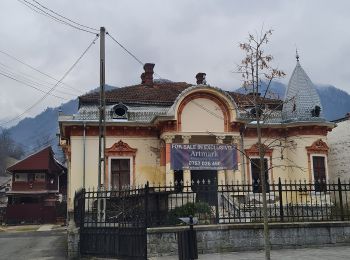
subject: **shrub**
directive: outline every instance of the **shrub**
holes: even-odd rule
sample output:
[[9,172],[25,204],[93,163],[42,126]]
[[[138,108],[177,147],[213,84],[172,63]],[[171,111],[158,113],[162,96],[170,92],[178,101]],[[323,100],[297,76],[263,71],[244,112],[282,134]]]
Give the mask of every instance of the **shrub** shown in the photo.
[[174,209],[169,211],[167,221],[168,224],[173,225],[178,225],[183,224],[179,219],[179,218],[184,217],[189,217],[190,215],[198,218],[200,223],[203,224],[209,224],[212,216],[211,208],[208,203],[202,202],[199,202],[195,203],[188,203],[179,207],[175,207]]

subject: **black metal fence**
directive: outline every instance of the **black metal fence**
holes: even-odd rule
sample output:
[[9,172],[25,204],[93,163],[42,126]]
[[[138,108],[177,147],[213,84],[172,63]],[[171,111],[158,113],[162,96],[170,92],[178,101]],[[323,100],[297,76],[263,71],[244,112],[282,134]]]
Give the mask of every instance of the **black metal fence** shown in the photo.
[[147,254],[146,239],[147,217],[145,214],[147,207],[147,199],[148,185],[143,188],[105,191],[101,190],[97,191],[93,190],[81,190],[76,194],[74,202],[74,214],[75,222],[79,224],[80,228],[80,252],[84,255],[113,256],[141,259],[146,259]]
[[[263,222],[263,201],[258,182],[252,185],[236,183],[224,185],[218,184],[209,180],[198,180],[187,184],[179,183],[169,186],[150,184],[137,187],[126,187],[121,190],[82,190],[77,193],[74,200],[75,210],[75,219],[81,229],[81,252],[85,254],[124,256],[131,256],[143,258],[147,257],[146,238],[146,227],[152,227],[181,225],[179,218],[191,215],[198,218],[199,224],[213,224]],[[321,180],[310,183],[298,181],[283,181],[279,180],[278,183],[267,183],[267,209],[269,222],[339,221],[350,220],[350,182],[337,182],[331,183]]]

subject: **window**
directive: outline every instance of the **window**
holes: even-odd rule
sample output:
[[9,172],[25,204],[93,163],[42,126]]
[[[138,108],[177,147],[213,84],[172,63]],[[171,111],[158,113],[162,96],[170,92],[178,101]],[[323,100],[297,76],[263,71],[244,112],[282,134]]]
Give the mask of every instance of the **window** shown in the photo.
[[321,156],[314,156],[312,157],[313,165],[313,173],[315,189],[316,192],[323,192],[327,191],[326,175],[325,162],[325,157]]
[[124,187],[130,185],[130,159],[112,159],[111,162],[111,185],[113,189],[120,190]]
[[113,107],[113,118],[116,119],[127,119],[127,113],[128,109],[124,104],[120,103],[118,104],[117,105]]
[[45,180],[45,173],[36,173],[35,176],[35,180],[39,182],[44,182]]
[[[262,187],[260,177],[260,160],[259,158],[255,158],[250,160],[251,161],[251,165],[252,183],[252,188],[254,193],[261,193],[262,191]],[[265,157],[264,161],[265,177],[266,188],[266,192],[269,192],[270,190],[268,180],[269,182],[268,169],[268,161]]]
[[18,182],[26,182],[27,180],[27,174],[25,173],[16,173],[15,176],[15,181]]

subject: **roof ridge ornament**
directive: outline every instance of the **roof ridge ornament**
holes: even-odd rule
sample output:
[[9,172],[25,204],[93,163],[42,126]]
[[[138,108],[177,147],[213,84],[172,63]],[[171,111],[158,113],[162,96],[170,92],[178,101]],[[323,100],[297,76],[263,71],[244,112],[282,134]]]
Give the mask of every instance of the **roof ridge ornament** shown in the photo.
[[298,63],[299,61],[299,59],[300,57],[298,53],[298,49],[296,47],[296,59]]

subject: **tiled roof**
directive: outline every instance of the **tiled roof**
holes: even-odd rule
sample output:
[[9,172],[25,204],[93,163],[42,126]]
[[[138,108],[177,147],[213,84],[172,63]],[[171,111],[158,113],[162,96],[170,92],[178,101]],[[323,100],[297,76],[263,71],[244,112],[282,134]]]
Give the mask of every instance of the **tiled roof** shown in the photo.
[[[140,84],[121,88],[117,88],[106,92],[106,104],[115,104],[121,102],[125,104],[137,104],[156,105],[171,106],[174,102],[181,92],[194,85],[183,82],[163,82],[159,83],[155,82],[152,87]],[[234,92],[226,91],[234,100],[238,106],[252,106],[251,96]],[[87,94],[79,97],[79,105],[88,104],[98,104],[99,98],[99,92]],[[263,103],[278,109],[282,109],[281,100],[265,98]],[[260,101],[264,100],[260,97]]]
[[53,152],[51,147],[49,146],[27,157],[13,165],[7,169],[9,172],[13,172],[36,171],[46,171],[51,172],[60,173],[65,169],[61,164],[57,163],[53,156]]
[[[106,92],[105,94],[106,98],[106,103],[108,104],[121,102],[125,104],[151,104],[166,105],[170,106],[181,92],[192,85],[184,82],[167,82],[157,83],[155,82],[152,87],[140,84],[140,85],[129,86],[121,88],[117,88]],[[79,97],[79,105],[90,103],[97,103],[99,99],[99,92],[88,94]]]
[[[318,94],[315,87],[306,73],[303,69],[298,60],[296,66],[289,81],[285,97],[285,103],[283,106],[282,116],[283,114],[283,120],[288,121],[325,121],[322,117],[323,113],[319,95]],[[321,109],[321,113],[319,117],[312,116],[312,110],[316,107],[314,106],[319,106]]]
[[[243,94],[235,92],[232,92],[226,91],[234,100],[239,107],[250,107],[254,106],[254,102],[251,94]],[[277,110],[282,110],[282,100],[276,99],[264,98],[259,96],[257,99],[258,103],[264,104],[269,106],[271,108]]]

